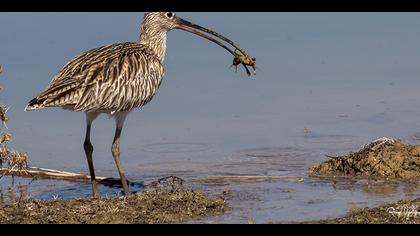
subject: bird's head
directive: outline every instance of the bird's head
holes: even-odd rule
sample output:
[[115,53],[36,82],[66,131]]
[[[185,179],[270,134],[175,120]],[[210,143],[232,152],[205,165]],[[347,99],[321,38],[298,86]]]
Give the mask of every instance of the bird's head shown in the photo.
[[[165,34],[169,31],[175,29],[179,29],[197,35],[210,41],[217,44],[228,51],[233,55],[236,60],[243,58],[235,65],[242,64],[247,68],[247,66],[255,67],[255,59],[246,54],[244,49],[243,49],[237,44],[231,40],[220,34],[216,32],[185,20],[179,17],[173,12],[147,12],[144,16],[143,27],[143,31],[150,30],[149,34],[156,34],[160,35]],[[227,46],[222,42],[217,39],[222,40],[232,46],[233,46],[233,49]],[[211,37],[210,35],[214,36],[215,38]],[[248,68],[247,70],[248,74],[249,74]]]
[[177,16],[175,12],[148,12],[144,14],[143,25],[143,31],[149,31],[148,34],[156,34],[165,33],[169,31],[174,29],[178,29],[186,31],[197,35],[213,42],[224,48],[234,55],[236,56],[237,54],[223,43],[214,38],[213,38],[208,35],[212,35],[226,42],[233,46],[235,51],[237,50],[241,52],[244,51],[238,45],[229,39],[220,34],[206,28],[190,22],[183,19]]
[[147,28],[154,29],[158,31],[163,31],[167,32],[177,27],[176,18],[176,14],[173,12],[148,12],[144,14],[143,25],[147,27]]

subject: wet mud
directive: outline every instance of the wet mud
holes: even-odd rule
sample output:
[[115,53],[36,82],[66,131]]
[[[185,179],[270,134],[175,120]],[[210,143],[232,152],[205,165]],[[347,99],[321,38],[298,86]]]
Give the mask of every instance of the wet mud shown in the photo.
[[305,224],[420,224],[420,199],[416,199],[412,200],[403,200],[396,203],[383,205],[378,207],[372,208],[355,208],[351,209],[349,213],[345,216],[340,218],[320,220],[303,222]]
[[420,145],[415,145],[405,144],[398,140],[383,138],[366,145],[358,151],[349,153],[349,154],[343,156],[333,157],[329,160],[324,162],[312,165],[309,169],[309,174],[313,176],[351,176],[394,179],[398,179],[412,181],[416,181],[420,180]]
[[228,208],[224,198],[221,196],[212,196],[202,191],[194,191],[183,186],[183,180],[175,177],[167,177],[146,185],[144,192],[131,195],[127,197],[114,197],[90,198],[66,200],[56,199],[47,201],[31,199],[20,201],[7,205],[3,205],[0,209],[0,223],[25,224],[134,224],[138,223],[145,224],[178,223],[187,222],[202,217],[219,215],[224,213]]

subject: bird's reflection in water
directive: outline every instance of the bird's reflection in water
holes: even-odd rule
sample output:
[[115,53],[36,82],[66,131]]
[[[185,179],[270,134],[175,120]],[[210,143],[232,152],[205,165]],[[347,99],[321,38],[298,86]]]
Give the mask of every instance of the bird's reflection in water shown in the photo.
[[[57,197],[61,199],[87,198],[91,197],[91,187],[90,183],[74,183],[65,185],[67,186],[55,188],[40,192],[40,193],[34,196],[34,198],[47,200]],[[117,196],[123,196],[124,194],[123,187],[120,179],[116,178],[108,178],[103,180],[98,183],[98,189],[101,195],[110,197]],[[130,193],[134,194],[135,193],[142,192],[144,188],[144,183],[141,181],[131,181],[127,180],[128,185],[130,188]]]
[[[91,187],[89,183],[73,183],[64,181],[48,180],[33,180],[19,179],[17,185],[12,183],[11,178],[8,178],[0,184],[0,206],[7,205],[31,199],[35,199],[50,200],[55,198],[64,199],[85,198],[91,196]],[[116,196],[123,196],[124,193],[120,179],[109,178],[102,181],[99,186],[102,195],[111,197]],[[131,193],[136,193],[144,191],[144,183],[141,181],[127,181],[131,189]]]

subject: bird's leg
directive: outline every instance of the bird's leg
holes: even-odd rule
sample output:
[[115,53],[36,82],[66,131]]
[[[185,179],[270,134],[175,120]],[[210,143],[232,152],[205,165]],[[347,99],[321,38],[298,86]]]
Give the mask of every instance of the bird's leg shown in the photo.
[[98,197],[99,195],[97,187],[97,183],[95,174],[92,156],[93,152],[93,145],[91,144],[90,137],[92,123],[95,117],[90,116],[92,115],[86,114],[87,118],[87,122],[86,135],[84,144],[84,148],[86,155],[89,167],[90,174],[91,178],[92,189],[93,195],[94,197]]
[[121,182],[126,196],[130,194],[128,185],[127,180],[125,175],[125,171],[121,163],[120,156],[120,138],[123,126],[125,121],[126,115],[124,114],[116,117],[116,129],[113,143],[112,148],[112,153],[119,173]]

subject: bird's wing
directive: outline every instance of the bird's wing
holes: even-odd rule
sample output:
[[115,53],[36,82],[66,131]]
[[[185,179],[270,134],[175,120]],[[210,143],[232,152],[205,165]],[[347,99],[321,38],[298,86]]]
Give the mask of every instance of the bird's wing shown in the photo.
[[[163,68],[159,60],[156,59],[147,47],[137,43],[124,43],[105,46],[87,51],[76,57],[63,67],[63,69],[54,78],[45,90],[35,99],[37,103],[43,107],[56,107],[71,106],[75,111],[111,110],[125,106],[117,103],[127,102],[125,100],[115,101],[117,96],[121,97],[121,87],[125,87],[128,83],[133,83],[133,86],[143,80],[148,80],[159,75],[157,75]],[[156,66],[150,66],[151,63]],[[126,107],[131,105],[125,104]]]

